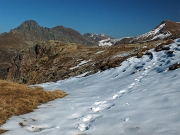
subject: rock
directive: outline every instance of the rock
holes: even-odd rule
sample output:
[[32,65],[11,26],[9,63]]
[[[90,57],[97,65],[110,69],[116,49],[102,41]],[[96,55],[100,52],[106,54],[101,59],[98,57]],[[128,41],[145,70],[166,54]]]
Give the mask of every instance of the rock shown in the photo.
[[137,56],[137,58],[141,58],[143,55],[144,54],[140,51],[138,51]]
[[178,63],[171,65],[169,68],[169,70],[176,70],[174,69],[180,68],[180,63]]
[[151,55],[152,56],[153,55],[152,52],[146,51],[145,54],[147,55]]

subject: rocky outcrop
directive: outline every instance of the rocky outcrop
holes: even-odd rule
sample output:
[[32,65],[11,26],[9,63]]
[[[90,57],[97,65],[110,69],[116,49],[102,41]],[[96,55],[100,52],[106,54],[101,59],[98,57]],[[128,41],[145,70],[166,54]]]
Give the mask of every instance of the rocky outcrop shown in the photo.
[[5,79],[8,73],[9,69],[11,66],[11,61],[12,57],[16,55],[18,51],[29,46],[28,44],[21,39],[12,34],[4,33],[5,34],[1,34],[0,39],[0,79]]
[[154,50],[157,52],[164,50],[169,50],[170,49],[168,45],[169,44],[173,43],[175,41],[168,39],[170,40],[168,40],[165,42],[161,43],[157,46],[156,46]]
[[[8,70],[8,74],[6,79],[9,80],[20,83],[33,84],[41,83],[45,82],[56,81],[78,75],[82,74],[87,75],[93,74],[99,71],[103,71],[112,68],[120,66],[121,62],[128,58],[132,56],[136,56],[137,52],[137,46],[140,48],[144,46],[144,44],[134,45],[124,45],[108,47],[102,48],[104,47],[95,47],[83,46],[79,44],[71,43],[72,44],[67,44],[57,41],[52,40],[48,41],[41,42],[35,45],[19,51],[12,59],[10,68]],[[149,49],[153,47],[150,43],[146,49]],[[128,52],[125,56],[120,54]],[[144,51],[146,50],[141,50]]]
[[180,68],[180,63],[176,63],[172,65],[169,67],[169,70],[174,70]]

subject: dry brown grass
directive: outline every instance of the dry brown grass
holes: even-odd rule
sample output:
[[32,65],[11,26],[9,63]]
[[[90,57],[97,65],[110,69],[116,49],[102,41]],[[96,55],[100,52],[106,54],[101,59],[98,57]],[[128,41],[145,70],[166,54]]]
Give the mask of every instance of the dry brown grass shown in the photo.
[[[47,103],[45,102],[51,101],[57,98],[61,98],[67,95],[65,92],[58,90],[52,92],[48,91],[44,91],[43,88],[39,87],[31,88],[26,85],[19,84],[12,82],[8,81],[0,80],[0,125],[4,124],[8,119],[10,117],[14,115],[19,115],[31,112],[35,109],[42,103]],[[0,129],[0,134],[3,133],[2,129],[1,131]]]

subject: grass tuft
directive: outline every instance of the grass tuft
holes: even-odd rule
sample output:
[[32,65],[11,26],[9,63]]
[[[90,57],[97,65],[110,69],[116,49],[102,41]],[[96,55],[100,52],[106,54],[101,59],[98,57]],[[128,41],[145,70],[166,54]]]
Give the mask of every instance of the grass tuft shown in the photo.
[[[15,115],[19,115],[31,112],[35,109],[42,103],[46,103],[49,101],[56,100],[54,99],[61,98],[67,95],[65,92],[58,90],[52,91],[44,91],[42,87],[38,87],[30,88],[29,86],[15,83],[13,82],[8,81],[0,80],[0,125],[4,124],[10,117]],[[4,132],[5,131],[0,130],[0,134]],[[23,123],[20,123],[20,125],[23,125]]]

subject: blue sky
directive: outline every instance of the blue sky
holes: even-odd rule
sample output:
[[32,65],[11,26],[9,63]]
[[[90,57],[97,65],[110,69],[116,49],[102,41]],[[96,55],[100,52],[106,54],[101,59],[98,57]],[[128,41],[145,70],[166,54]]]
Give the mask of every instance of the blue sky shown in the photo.
[[17,27],[23,22],[27,20],[33,20],[37,21],[40,26],[51,28],[60,25],[74,29],[78,31],[82,34],[89,32],[93,32],[98,34],[103,33],[111,36],[117,38],[129,36],[136,36],[144,33],[149,31],[159,24],[162,20],[170,20],[180,22],[180,0],[0,0],[0,33],[4,32],[8,32],[12,29]]

